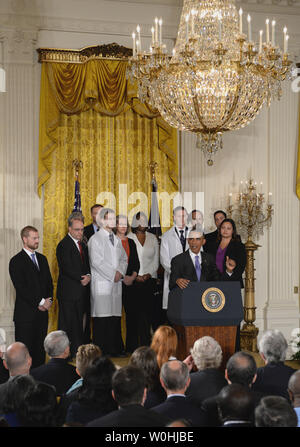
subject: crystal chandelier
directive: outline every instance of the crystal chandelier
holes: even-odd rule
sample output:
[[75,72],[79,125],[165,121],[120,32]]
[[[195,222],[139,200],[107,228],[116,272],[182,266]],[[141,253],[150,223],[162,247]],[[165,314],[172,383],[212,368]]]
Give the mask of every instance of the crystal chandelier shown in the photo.
[[167,123],[182,131],[191,131],[197,135],[197,147],[201,148],[209,166],[213,165],[213,156],[222,146],[222,134],[227,131],[239,129],[249,124],[256,116],[265,102],[269,105],[272,98],[281,98],[281,83],[286,77],[290,70],[291,63],[288,59],[288,41],[287,28],[283,29],[283,51],[275,43],[275,21],[266,20],[265,39],[263,43],[263,31],[260,31],[258,44],[252,40],[251,17],[247,17],[247,36],[243,32],[243,11],[237,11],[234,0],[184,0],[176,44],[172,56],[168,55],[162,41],[162,20],[155,19],[155,25],[152,29],[152,43],[149,51],[142,51],[141,28],[137,26],[137,32],[133,34],[133,56],[129,59],[128,76],[138,82],[138,98],[158,111]]

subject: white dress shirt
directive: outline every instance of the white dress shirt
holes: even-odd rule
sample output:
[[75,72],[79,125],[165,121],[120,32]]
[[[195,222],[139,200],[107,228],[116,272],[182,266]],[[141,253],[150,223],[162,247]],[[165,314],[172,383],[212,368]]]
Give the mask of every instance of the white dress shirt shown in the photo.
[[139,277],[145,274],[150,274],[152,278],[157,278],[157,272],[159,265],[159,247],[157,239],[155,235],[146,231],[146,236],[145,240],[144,245],[140,243],[135,233],[130,232],[127,237],[133,239],[136,244],[140,265],[140,269],[138,273]]
[[[32,258],[32,254],[35,254],[35,259],[38,266],[39,267],[38,261],[37,258],[35,251],[32,251],[34,252],[28,250],[23,247],[23,249],[30,258],[31,260],[31,262],[33,262]],[[45,302],[45,300],[43,297],[42,299],[39,303],[39,306],[43,306]]]

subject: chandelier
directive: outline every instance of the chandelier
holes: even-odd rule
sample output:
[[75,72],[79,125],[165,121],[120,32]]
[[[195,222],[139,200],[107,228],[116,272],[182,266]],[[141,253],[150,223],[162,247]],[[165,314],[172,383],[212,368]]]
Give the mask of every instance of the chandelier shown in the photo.
[[203,151],[209,166],[213,165],[214,154],[222,148],[222,134],[227,131],[239,129],[249,124],[258,114],[264,103],[270,104],[272,98],[280,98],[282,93],[281,84],[290,71],[291,62],[288,58],[288,36],[286,26],[283,30],[283,50],[280,49],[275,40],[275,21],[266,20],[265,40],[263,29],[259,34],[259,43],[252,41],[251,17],[247,15],[247,36],[243,31],[243,10],[237,11],[234,0],[184,0],[176,44],[172,55],[168,55],[162,40],[162,19],[155,18],[155,23],[151,30],[152,42],[149,51],[142,51],[141,30],[139,25],[133,35],[133,55],[130,59],[127,73],[131,80],[136,80],[138,85],[138,97],[144,103],[157,110],[167,123],[181,131],[191,131],[197,135],[197,147]]

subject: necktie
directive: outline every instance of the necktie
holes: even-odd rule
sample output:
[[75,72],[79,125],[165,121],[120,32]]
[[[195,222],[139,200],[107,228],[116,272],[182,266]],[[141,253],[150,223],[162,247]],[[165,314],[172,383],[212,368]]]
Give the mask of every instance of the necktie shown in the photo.
[[80,251],[81,261],[84,262],[84,255],[81,241],[78,241],[79,251]]
[[201,267],[199,261],[199,257],[197,254],[195,257],[195,267],[198,280],[199,281],[200,281],[201,273]]
[[114,239],[112,231],[110,234],[109,232],[109,238],[112,245],[114,246]]
[[184,234],[184,230],[180,230],[180,240],[183,250],[184,252],[185,250],[185,238],[183,232]]
[[39,271],[39,268],[36,257],[35,253],[32,253],[31,256],[33,262]]

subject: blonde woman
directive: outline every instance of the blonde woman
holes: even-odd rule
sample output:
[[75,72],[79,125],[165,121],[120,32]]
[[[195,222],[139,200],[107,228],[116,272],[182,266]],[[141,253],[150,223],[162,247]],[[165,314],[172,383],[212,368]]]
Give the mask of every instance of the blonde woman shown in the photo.
[[159,327],[155,332],[152,339],[151,348],[156,352],[157,358],[157,362],[160,369],[162,364],[168,361],[168,360],[172,360],[176,359],[176,355],[178,340],[176,332],[172,327],[164,325]]

